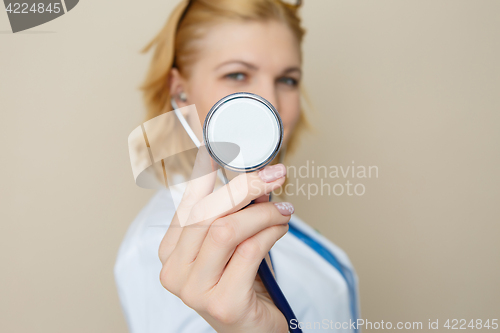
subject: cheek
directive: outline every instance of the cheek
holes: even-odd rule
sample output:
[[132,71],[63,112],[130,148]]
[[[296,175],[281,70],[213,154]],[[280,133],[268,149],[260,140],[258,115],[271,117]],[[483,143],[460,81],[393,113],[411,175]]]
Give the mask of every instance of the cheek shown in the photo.
[[[189,100],[189,104],[195,104],[199,115],[202,125],[206,116],[213,105],[222,98],[236,91],[229,90],[225,87],[215,80],[204,80],[200,79],[198,80],[194,80],[190,85],[190,90],[189,88],[191,98]],[[207,75],[205,78],[209,76]]]
[[287,142],[292,134],[296,124],[299,119],[300,113],[300,96],[293,97],[289,96],[291,97],[286,99],[280,105],[280,110],[279,110],[282,120],[284,127],[284,141]]
[[203,83],[198,85],[196,84],[190,86],[188,104],[195,104],[200,120],[200,123],[203,124],[206,116],[214,103],[210,97],[213,94],[209,87],[203,87]]

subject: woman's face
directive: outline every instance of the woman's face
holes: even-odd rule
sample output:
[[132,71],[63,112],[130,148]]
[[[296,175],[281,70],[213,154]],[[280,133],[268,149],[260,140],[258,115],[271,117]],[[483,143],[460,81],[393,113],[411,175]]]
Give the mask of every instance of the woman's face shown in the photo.
[[[234,92],[247,92],[254,93],[263,97],[275,106],[281,116],[284,126],[284,141],[287,142],[299,117],[300,109],[300,99],[299,84],[301,77],[300,47],[291,30],[284,24],[273,21],[267,22],[252,22],[244,23],[238,22],[224,23],[211,27],[205,38],[199,42],[199,52],[197,60],[189,67],[189,77],[185,77],[175,69],[172,70],[171,81],[171,91],[180,107],[195,103],[202,124],[210,108],[221,98]],[[185,92],[187,96],[187,102],[180,101],[177,97],[180,92]]]

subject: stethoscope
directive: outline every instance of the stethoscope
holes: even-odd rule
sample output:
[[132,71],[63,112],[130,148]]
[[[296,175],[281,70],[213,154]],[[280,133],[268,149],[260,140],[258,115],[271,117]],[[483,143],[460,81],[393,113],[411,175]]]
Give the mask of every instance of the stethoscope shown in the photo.
[[[236,172],[252,172],[262,169],[274,159],[282,147],[283,135],[283,125],[280,115],[271,103],[257,95],[244,92],[240,92],[226,96],[215,103],[206,116],[203,127],[203,137],[204,143],[211,157],[221,166],[219,176],[224,184],[228,184],[228,179],[224,171],[226,169]],[[263,259],[258,269],[258,273],[272,300],[285,317],[289,326],[289,331],[294,333],[303,332],[295,324],[293,329],[291,323],[298,321],[283,293],[277,283],[265,259]],[[200,148],[202,144],[186,120],[172,97],[171,103],[177,118],[195,145]],[[229,148],[235,146],[237,150]]]

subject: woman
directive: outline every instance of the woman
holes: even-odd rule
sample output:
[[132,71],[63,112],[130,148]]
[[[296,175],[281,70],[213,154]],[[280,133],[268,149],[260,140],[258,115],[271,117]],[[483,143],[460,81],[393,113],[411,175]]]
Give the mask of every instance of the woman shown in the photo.
[[[286,169],[283,164],[275,164],[248,176],[247,180],[262,191],[260,195],[248,194],[231,212],[223,212],[217,203],[220,190],[197,184],[181,200],[181,207],[187,207],[199,217],[197,227],[179,227],[179,219],[172,202],[179,193],[161,189],[133,222],[121,246],[115,267],[115,274],[121,301],[131,332],[287,332],[289,324],[301,326],[304,332],[329,329],[353,331],[353,327],[348,324],[357,318],[356,276],[347,257],[342,251],[295,216],[291,203],[268,203],[269,192],[280,188],[285,181]],[[171,100],[181,108],[195,103],[201,122],[213,104],[228,94],[241,91],[258,94],[273,104],[280,114],[284,125],[284,142],[291,150],[305,121],[300,108],[301,44],[304,32],[297,15],[298,7],[278,0],[193,0],[182,2],[174,11],[163,29],[146,49],[155,48],[155,53],[143,88],[149,120],[171,109]],[[276,279],[300,322],[288,323],[269,298],[257,275],[258,264],[270,252]],[[168,166],[168,170],[188,178],[187,168],[195,162],[184,160]],[[182,128],[177,122],[166,124],[165,132],[182,134]],[[242,182],[236,178],[231,181],[235,191],[241,190]],[[199,208],[207,202],[213,203],[200,212]],[[256,203],[238,211],[253,199]],[[166,232],[160,225],[170,226]]]

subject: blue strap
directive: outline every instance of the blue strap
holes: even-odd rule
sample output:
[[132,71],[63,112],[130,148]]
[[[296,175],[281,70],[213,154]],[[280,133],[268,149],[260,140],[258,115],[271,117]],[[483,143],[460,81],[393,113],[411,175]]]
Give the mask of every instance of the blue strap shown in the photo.
[[278,309],[282,312],[288,324],[289,332],[294,333],[302,333],[302,330],[298,327],[292,326],[292,323],[298,322],[297,318],[287,300],[276,281],[267,263],[265,257],[259,266],[258,273],[261,279],[271,298],[275,304]]
[[[303,232],[299,229],[290,220],[289,225],[289,232],[295,236],[303,242],[314,250],[334,267],[336,268],[346,281],[348,287],[350,299],[350,303],[351,313],[353,321],[355,321],[358,319],[357,306],[357,301],[356,288],[353,274],[351,270],[340,263],[333,253],[321,244],[311,237]],[[358,328],[356,326],[355,331],[356,333],[358,332]]]

